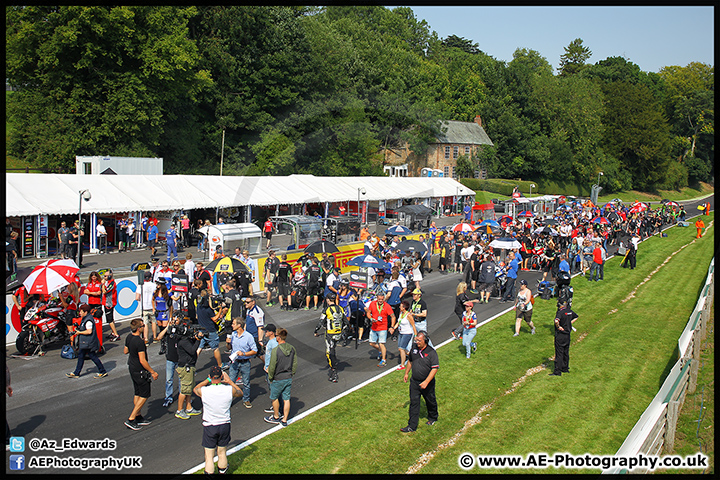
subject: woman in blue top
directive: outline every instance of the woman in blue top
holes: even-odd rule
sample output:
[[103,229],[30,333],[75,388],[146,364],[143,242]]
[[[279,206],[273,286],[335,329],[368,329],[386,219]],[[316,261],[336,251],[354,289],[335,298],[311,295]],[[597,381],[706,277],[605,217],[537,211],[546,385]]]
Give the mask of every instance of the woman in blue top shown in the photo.
[[[152,297],[153,313],[161,330],[166,327],[170,318],[172,318],[173,308],[171,299],[166,285],[164,279],[158,281],[158,285]],[[166,337],[163,336],[159,354],[164,354],[166,350]],[[154,339],[153,343],[157,343],[157,339]]]

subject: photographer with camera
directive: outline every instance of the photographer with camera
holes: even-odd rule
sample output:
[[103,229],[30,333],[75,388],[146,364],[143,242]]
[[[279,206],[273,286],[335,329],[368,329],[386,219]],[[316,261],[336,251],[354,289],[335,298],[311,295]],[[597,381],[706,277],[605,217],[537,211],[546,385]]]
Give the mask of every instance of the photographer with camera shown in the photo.
[[213,354],[217,362],[217,365],[224,369],[228,367],[222,363],[219,347],[219,337],[217,324],[220,319],[224,317],[229,309],[224,302],[214,308],[211,304],[210,292],[206,289],[202,289],[198,301],[197,312],[198,324],[203,331],[204,335],[197,350],[197,355],[207,345],[213,350]]
[[177,356],[178,360],[176,370],[180,383],[180,391],[178,401],[178,409],[175,414],[175,417],[181,419],[189,419],[189,416],[202,413],[201,411],[193,408],[191,402],[191,397],[194,386],[194,377],[198,355],[198,348],[204,335],[198,328],[193,326],[189,321],[182,319],[178,325],[177,330]]
[[229,307],[225,316],[225,327],[223,331],[229,334],[232,330],[229,328],[233,318],[243,316],[243,310],[244,306],[243,301],[243,296],[236,288],[236,279],[231,277],[221,288],[225,304]]
[[165,394],[165,398],[163,402],[163,407],[168,408],[173,402],[173,397],[174,381],[176,373],[176,368],[178,364],[177,342],[178,336],[178,326],[182,318],[182,312],[176,312],[168,324],[160,333],[157,338],[162,340],[166,336],[168,336],[166,354],[166,371]]

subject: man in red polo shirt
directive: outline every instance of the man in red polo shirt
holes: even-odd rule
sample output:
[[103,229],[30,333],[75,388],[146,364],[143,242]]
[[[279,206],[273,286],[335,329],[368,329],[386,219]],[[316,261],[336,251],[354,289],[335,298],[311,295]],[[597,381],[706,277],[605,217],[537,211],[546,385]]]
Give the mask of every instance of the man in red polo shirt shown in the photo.
[[371,322],[371,328],[369,340],[369,345],[378,350],[378,360],[381,360],[377,367],[382,367],[386,366],[386,349],[385,345],[387,338],[389,324],[387,320],[391,319],[390,328],[392,334],[396,326],[396,318],[391,307],[385,302],[383,295],[378,295],[375,301],[371,302],[366,312],[366,316]]

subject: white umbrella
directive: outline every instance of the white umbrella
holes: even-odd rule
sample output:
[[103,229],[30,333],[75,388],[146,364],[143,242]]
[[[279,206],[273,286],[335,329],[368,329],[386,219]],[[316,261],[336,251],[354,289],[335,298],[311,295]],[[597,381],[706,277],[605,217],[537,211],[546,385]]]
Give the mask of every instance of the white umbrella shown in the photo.
[[47,261],[36,267],[28,276],[23,283],[29,295],[36,294],[48,295],[63,287],[73,281],[75,276],[79,270],[76,263],[70,259],[55,259]]
[[491,247],[501,249],[512,249],[521,248],[521,244],[516,240],[512,238],[500,238],[492,241],[489,245]]

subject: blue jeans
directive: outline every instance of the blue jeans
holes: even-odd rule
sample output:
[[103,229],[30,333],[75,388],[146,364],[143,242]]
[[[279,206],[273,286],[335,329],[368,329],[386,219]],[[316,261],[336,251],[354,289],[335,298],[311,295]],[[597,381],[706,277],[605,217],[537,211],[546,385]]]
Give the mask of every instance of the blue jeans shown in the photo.
[[590,276],[589,280],[592,281],[592,280],[596,280],[596,275],[595,274],[597,271],[597,279],[603,280],[603,264],[600,264],[593,262],[590,271]]
[[98,369],[99,373],[107,373],[103,365],[99,359],[96,352],[92,351],[88,349],[79,349],[78,354],[76,368],[74,374],[79,376],[81,372],[84,365],[84,359],[86,352],[89,359],[95,364]]
[[166,371],[165,394],[165,399],[173,399],[173,386],[174,380],[176,373],[177,362],[166,360]]
[[250,360],[237,360],[230,364],[229,371],[229,376],[232,382],[236,382],[239,375],[241,376],[243,384],[242,388],[243,394],[243,402],[250,400],[250,380],[251,364]]
[[464,328],[462,340],[462,344],[466,347],[466,356],[469,358],[471,354],[471,348],[473,343],[473,339],[477,332],[477,327],[471,328]]

